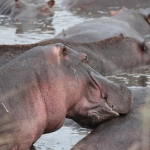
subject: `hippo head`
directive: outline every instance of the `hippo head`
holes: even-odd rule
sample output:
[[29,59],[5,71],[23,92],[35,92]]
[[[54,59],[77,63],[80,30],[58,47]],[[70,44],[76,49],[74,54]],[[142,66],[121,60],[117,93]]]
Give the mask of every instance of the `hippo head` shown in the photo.
[[[61,64],[65,65],[67,69],[65,76],[67,84],[67,89],[64,91],[67,91],[68,95],[69,96],[66,96],[68,108],[67,114],[66,117],[72,119],[78,123],[83,126],[94,126],[110,118],[115,116],[119,116],[119,114],[125,114],[129,111],[132,100],[132,95],[129,89],[125,86],[116,84],[108,80],[101,75],[93,69],[88,65],[88,59],[86,54],[82,53],[78,53],[70,48],[61,44],[55,44],[56,49],[58,50],[61,55],[61,62],[57,57],[56,61],[58,61],[60,65]],[[63,72],[65,71],[64,67],[60,67],[63,68]]]
[[25,1],[21,0],[15,0],[15,5],[12,9],[12,11],[10,15],[10,19],[11,17],[14,21],[25,22],[31,22],[35,21],[48,19],[48,18],[53,16],[54,14],[54,12],[51,7],[54,5],[54,1],[52,0],[48,1],[50,2],[37,4],[31,3],[26,3]]

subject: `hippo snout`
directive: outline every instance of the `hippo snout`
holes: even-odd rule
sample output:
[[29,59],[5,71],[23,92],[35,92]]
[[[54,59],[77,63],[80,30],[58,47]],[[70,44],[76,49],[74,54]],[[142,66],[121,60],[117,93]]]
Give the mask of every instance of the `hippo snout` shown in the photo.
[[119,113],[120,114],[124,114],[128,113],[128,112],[130,109],[133,98],[132,93],[125,85],[121,85],[117,86],[119,87],[118,91],[115,92],[115,93],[117,97],[112,100],[112,98],[109,102],[109,100],[107,101],[109,106],[112,107],[112,108],[114,111]]

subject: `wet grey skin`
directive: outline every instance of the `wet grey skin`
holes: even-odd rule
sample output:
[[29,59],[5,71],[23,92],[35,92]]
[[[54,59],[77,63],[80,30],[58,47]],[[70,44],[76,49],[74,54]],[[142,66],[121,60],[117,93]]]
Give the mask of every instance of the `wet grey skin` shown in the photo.
[[69,28],[65,30],[65,36],[63,31],[54,37],[56,38],[60,38],[71,42],[85,43],[86,42],[94,42],[106,39],[111,37],[118,36],[121,34],[125,37],[132,37],[137,39],[141,41],[141,42],[144,41],[145,36],[149,34],[150,34],[150,26],[149,22],[150,14],[150,9],[144,9],[136,10],[124,9],[121,11],[117,11],[120,13],[116,13],[116,15],[109,17],[103,17],[94,19],[80,23]]
[[132,93],[127,87],[113,83],[102,76],[88,65],[88,58],[86,54],[77,52],[70,48],[60,43],[59,43],[49,45],[36,47],[24,53],[15,59],[4,65],[0,69],[0,114],[1,118],[0,125],[0,149],[6,150],[10,149],[21,150],[27,150],[42,134],[56,131],[62,126],[66,117],[70,118],[84,126],[94,126],[114,117],[116,117],[120,114],[126,114],[130,109],[132,101]]
[[75,10],[88,11],[92,12],[90,11],[106,11],[113,7],[118,8],[122,9],[121,8],[123,7],[130,8],[138,9],[136,8],[144,8],[149,6],[150,5],[150,1],[148,0],[131,0],[133,1],[127,0],[110,0],[112,1],[108,0],[63,0],[62,5],[64,7],[69,10]]
[[54,17],[54,9],[53,11],[52,7],[55,3],[55,1],[53,0],[48,1],[50,2],[45,2],[41,0],[37,1],[34,3],[35,1],[16,0],[8,0],[4,1],[2,0],[0,3],[0,14],[5,15],[7,15],[11,20],[19,22],[27,22],[31,23],[35,21],[45,20],[51,18],[53,15]]
[[150,46],[149,44],[145,42],[141,42],[134,38],[128,37],[119,36],[96,42],[86,43],[79,43],[71,42],[60,39],[46,39],[43,41],[33,44],[4,45],[0,45],[0,66],[1,66],[6,63],[7,63],[21,54],[30,49],[37,46],[42,46],[50,44],[61,43],[73,49],[78,52],[81,52],[86,53],[89,59],[89,65],[98,72],[103,75],[110,75],[116,73],[122,72],[123,71],[130,70],[143,66],[149,65],[150,63]]

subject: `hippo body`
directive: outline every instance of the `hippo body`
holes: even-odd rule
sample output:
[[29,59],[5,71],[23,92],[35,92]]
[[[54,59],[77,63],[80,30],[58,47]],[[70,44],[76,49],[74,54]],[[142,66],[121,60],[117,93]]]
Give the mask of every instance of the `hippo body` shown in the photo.
[[112,16],[112,18],[122,21],[127,22],[130,26],[133,30],[134,29],[140,33],[140,35],[144,36],[145,35],[150,34],[150,24],[149,26],[150,20],[150,8],[146,8],[148,9],[135,10],[123,9],[119,11],[118,12],[116,15]]
[[0,66],[10,61],[21,54],[30,49],[37,46],[44,45],[42,46],[49,44],[62,43],[67,46],[74,49],[74,50],[78,52],[82,52],[87,54],[89,59],[89,65],[97,71],[103,75],[110,74],[124,70],[132,69],[141,66],[150,64],[150,47],[144,43],[137,40],[133,38],[127,37],[114,37],[102,41],[89,43],[75,43],[66,41],[59,39],[53,39],[45,41],[40,42],[35,44],[19,45],[0,45]]
[[129,89],[124,86],[118,85],[107,80],[90,67],[87,63],[87,56],[83,53],[78,53],[64,45],[59,43],[56,44],[36,47],[23,54],[0,68],[0,92],[1,96],[0,101],[0,114],[1,118],[0,125],[0,149],[5,150],[27,150],[43,133],[47,133],[55,131],[60,128],[63,124],[66,116],[74,120],[81,125],[87,125],[94,126],[106,120],[119,115],[127,113],[129,111],[132,99],[132,95]]
[[52,0],[51,0],[48,2],[47,3],[41,0],[37,1],[35,4],[33,0],[32,3],[31,3],[27,1],[27,2],[24,0],[19,0],[15,2],[15,0],[8,0],[4,1],[2,0],[0,3],[0,14],[9,16],[12,20],[16,21],[25,22],[30,22],[34,21],[43,20],[47,19],[53,16],[54,14],[54,12],[52,8],[50,8],[54,5],[54,1]]
[[140,87],[142,88],[132,88],[131,90],[133,94],[133,101],[130,112],[126,115],[121,116],[118,118],[114,118],[113,120],[105,122],[76,144],[71,150],[122,150],[149,150],[150,148],[150,141],[149,143],[150,137],[150,125],[149,127],[150,121],[150,111],[149,113],[150,104],[149,93],[150,89],[148,88]]
[[62,5],[63,6],[67,9],[72,10],[76,9],[79,10],[79,9],[89,11],[106,10],[108,10],[110,6],[111,7],[115,7],[120,8],[124,7],[129,8],[148,7],[149,4],[150,6],[150,1],[148,0],[131,0],[133,1],[127,0],[110,0],[112,1],[108,0],[63,0]]
[[103,18],[93,19],[89,21],[86,21],[82,23],[76,25],[65,30],[66,34],[65,37],[63,33],[63,32],[55,36],[55,38],[59,38],[67,40],[73,42],[83,43],[88,42],[94,42],[110,38],[111,37],[118,36],[121,34],[126,37],[131,37],[139,39],[141,41],[143,41],[143,37],[135,30],[130,27],[129,24],[122,21],[117,20],[110,17],[101,17]]
[[141,41],[145,40],[143,38],[143,37],[148,34],[150,33],[149,21],[150,9],[144,9],[139,11],[129,10],[123,11],[111,17],[103,17],[86,21],[82,23],[76,25],[65,30],[65,34],[62,32],[55,36],[55,38],[60,38],[65,39],[69,41],[82,43],[87,42],[93,42],[105,39],[112,37],[117,36],[120,34],[122,34],[126,37],[133,37],[138,39]]

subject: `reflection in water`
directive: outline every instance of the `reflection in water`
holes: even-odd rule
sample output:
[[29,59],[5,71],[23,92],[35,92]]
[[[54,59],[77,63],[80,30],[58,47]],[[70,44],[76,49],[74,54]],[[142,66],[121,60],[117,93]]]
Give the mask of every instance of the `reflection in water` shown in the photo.
[[150,86],[150,66],[145,66],[137,69],[131,70],[125,73],[116,74],[111,76],[107,76],[108,79],[115,82],[120,84],[124,84],[129,87],[136,86],[141,86],[143,87]]
[[52,24],[51,26],[52,20],[50,20],[46,22],[42,22],[31,24],[21,24],[23,23],[19,24],[15,24],[16,30],[15,34],[23,34],[28,33],[32,34],[33,32],[39,34],[46,34],[44,33],[49,34],[55,35],[55,30],[52,26]]

